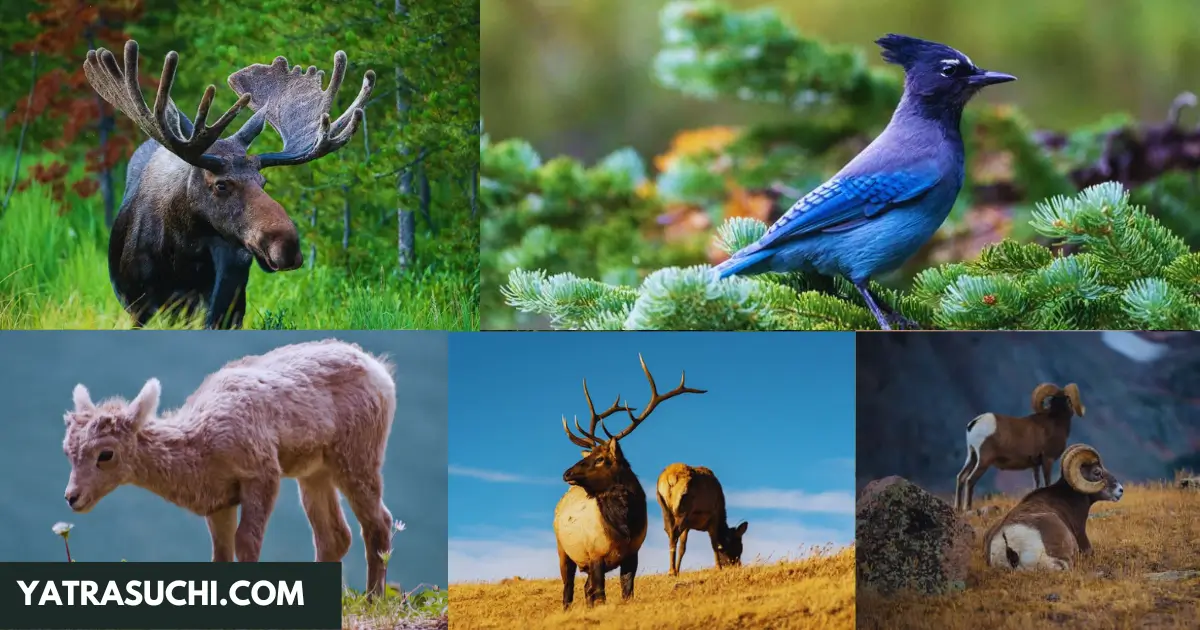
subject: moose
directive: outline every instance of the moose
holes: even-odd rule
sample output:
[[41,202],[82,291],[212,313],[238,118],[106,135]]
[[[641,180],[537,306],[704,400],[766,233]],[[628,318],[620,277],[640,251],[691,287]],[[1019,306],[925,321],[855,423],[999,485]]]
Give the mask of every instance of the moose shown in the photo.
[[670,545],[670,564],[669,575],[678,576],[686,549],[689,530],[706,531],[709,535],[717,567],[722,568],[740,566],[743,549],[743,538],[749,523],[744,521],[734,528],[728,527],[725,499],[720,482],[710,468],[673,463],[660,474],[656,486],[657,499],[663,514],[664,526]]
[[[245,293],[252,261],[267,273],[297,269],[304,263],[296,227],[283,207],[265,192],[264,168],[304,164],[340,149],[351,139],[364,117],[363,109],[376,81],[374,71],[366,70],[361,90],[346,112],[331,122],[328,112],[341,86],[348,62],[344,51],[337,51],[328,88],[322,89],[323,72],[311,66],[303,72],[280,55],[269,65],[253,64],[228,76],[228,83],[240,99],[211,125],[206,124],[216,89],[212,84],[205,89],[193,124],[176,106],[170,96],[179,58],[173,50],[166,57],[152,111],[146,104],[138,84],[138,44],[132,39],[125,44],[123,68],[108,49],[89,50],[83,68],[88,81],[103,99],[130,118],[150,138],[137,148],[128,165],[124,197],[109,239],[109,273],[114,292],[136,327],[143,327],[159,310],[192,316],[201,305],[206,309],[205,328],[241,328],[246,306]],[[248,155],[247,150],[267,123],[276,130],[284,141],[282,151]],[[225,129],[247,104],[254,113],[231,137],[220,138]]]
[[[562,419],[563,428],[572,443],[583,448],[582,459],[563,473],[563,480],[571,486],[556,505],[554,525],[563,589],[563,608],[568,610],[573,600],[576,568],[588,574],[585,586],[586,603],[589,608],[605,601],[605,574],[614,568],[620,567],[623,600],[629,600],[633,595],[639,552],[647,533],[647,497],[637,477],[622,452],[619,441],[634,431],[662,402],[685,393],[702,394],[707,391],[686,387],[684,372],[678,386],[665,394],[659,394],[654,379],[640,354],[639,359],[651,390],[650,401],[639,415],[633,415],[634,408],[620,404],[619,394],[613,405],[601,413],[596,413],[585,378],[583,387],[591,418],[588,430],[583,430],[576,416],[574,424],[579,436],[572,432],[564,415]],[[603,424],[604,419],[619,411],[626,411],[631,422],[624,430],[613,436]],[[597,424],[608,438],[596,436]]]

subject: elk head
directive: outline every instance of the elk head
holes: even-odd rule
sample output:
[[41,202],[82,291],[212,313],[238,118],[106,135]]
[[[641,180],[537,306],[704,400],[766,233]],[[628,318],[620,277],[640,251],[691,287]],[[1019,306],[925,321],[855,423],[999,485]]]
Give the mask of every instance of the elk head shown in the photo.
[[[582,453],[583,458],[564,473],[563,478],[568,484],[582,487],[590,496],[594,496],[631,479],[636,482],[636,478],[622,452],[618,442],[634,431],[654,410],[661,402],[685,393],[703,394],[707,391],[685,387],[686,374],[682,374],[679,386],[665,394],[658,394],[655,381],[640,354],[639,359],[651,391],[651,399],[639,416],[633,415],[634,408],[619,404],[620,395],[608,409],[600,413],[596,412],[585,379],[583,384],[591,418],[588,431],[583,430],[576,417],[574,423],[579,436],[571,431],[564,415],[562,419],[564,430],[572,443],[585,449]],[[626,411],[632,423],[616,435],[610,434],[604,424],[604,419],[619,411]],[[596,437],[597,424],[602,430],[608,439]]]
[[[285,57],[279,56],[269,65],[255,64],[231,74],[227,82],[240,99],[211,126],[205,125],[216,89],[211,85],[205,90],[193,124],[177,108],[170,96],[179,58],[173,50],[166,57],[153,109],[148,108],[138,85],[138,44],[132,40],[126,42],[122,70],[112,52],[102,48],[87,53],[84,70],[89,82],[102,98],[133,120],[141,130],[182,161],[194,167],[187,179],[186,203],[190,211],[199,214],[224,238],[239,243],[252,253],[262,268],[269,272],[299,268],[303,262],[297,229],[285,210],[264,191],[266,180],[260,171],[266,167],[302,164],[338,150],[350,140],[364,116],[363,107],[374,86],[375,74],[367,70],[359,93],[347,111],[331,123],[328,111],[342,84],[347,64],[345,52],[337,51],[329,87],[322,90],[323,70],[290,68]],[[266,123],[270,124],[281,136],[284,145],[281,151],[248,156],[247,149]],[[246,104],[256,113],[231,137],[220,139],[221,134]],[[143,173],[143,177],[156,177],[156,173]]]
[[736,527],[730,528],[722,524],[718,531],[715,549],[718,565],[724,567],[740,566],[743,549],[742,538],[748,527],[748,522],[743,521]]

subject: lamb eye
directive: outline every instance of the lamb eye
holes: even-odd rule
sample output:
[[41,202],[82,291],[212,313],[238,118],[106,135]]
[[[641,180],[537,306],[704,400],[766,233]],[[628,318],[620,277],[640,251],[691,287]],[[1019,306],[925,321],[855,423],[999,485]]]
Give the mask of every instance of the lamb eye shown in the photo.
[[100,463],[110,461],[113,457],[114,453],[110,450],[104,450],[100,452],[97,460],[99,464]]
[[941,72],[942,76],[949,78],[957,75],[959,71],[959,66],[956,64],[947,64],[942,67]]

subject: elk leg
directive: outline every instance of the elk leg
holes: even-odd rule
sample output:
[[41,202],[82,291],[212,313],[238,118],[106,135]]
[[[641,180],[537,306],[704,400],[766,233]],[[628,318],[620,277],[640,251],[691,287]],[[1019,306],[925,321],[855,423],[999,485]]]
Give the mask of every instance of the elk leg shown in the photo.
[[587,596],[587,602],[589,607],[596,603],[606,603],[605,584],[605,578],[606,568],[602,560],[596,562],[589,566],[588,571],[588,579],[585,585],[585,592]]
[[240,489],[241,518],[235,534],[235,545],[237,560],[241,562],[258,562],[267,524],[276,500],[280,484],[280,478],[273,478],[244,480]]
[[620,577],[622,589],[622,599],[627,600],[632,598],[634,593],[634,582],[638,565],[638,554],[634,552],[622,560],[620,567]]
[[348,551],[351,544],[351,532],[341,508],[338,496],[330,474],[326,470],[298,480],[301,501],[309,521],[313,534],[313,541],[317,562],[340,562]]
[[681,570],[682,560],[685,555],[689,531],[691,531],[688,528],[684,527],[679,537],[679,548],[677,570],[677,574]]
[[577,567],[576,563],[566,555],[565,551],[559,545],[558,550],[560,569],[560,573],[563,584],[563,594],[562,598],[564,611],[569,608],[573,600],[574,583]]
[[212,541],[213,551],[212,562],[233,562],[235,557],[235,540],[238,523],[238,514],[237,507],[233,506],[215,512],[207,517],[207,521]]

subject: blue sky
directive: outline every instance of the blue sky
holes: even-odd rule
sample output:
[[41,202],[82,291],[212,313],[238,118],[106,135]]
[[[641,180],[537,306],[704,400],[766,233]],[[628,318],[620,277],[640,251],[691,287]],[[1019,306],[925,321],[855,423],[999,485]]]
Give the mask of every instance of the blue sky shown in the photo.
[[[585,376],[598,411],[607,408],[618,394],[639,410],[649,398],[648,384],[637,360],[641,352],[662,393],[676,387],[683,369],[689,386],[709,391],[701,395],[685,394],[662,403],[621,445],[649,499],[649,531],[639,559],[641,573],[666,571],[668,563],[667,541],[653,490],[659,473],[672,462],[711,467],[723,485],[730,525],[749,520],[743,561],[801,555],[813,544],[849,544],[854,538],[854,339],[852,333],[556,333],[540,332],[450,336],[449,491],[449,581],[489,581],[509,577],[554,577],[559,573],[552,524],[555,505],[567,488],[561,474],[581,457],[580,448],[569,442],[561,427],[561,416],[589,418],[581,382]],[[691,536],[683,568],[710,567],[714,559],[705,533]],[[629,417],[617,413],[606,422],[613,433],[627,425]]]

